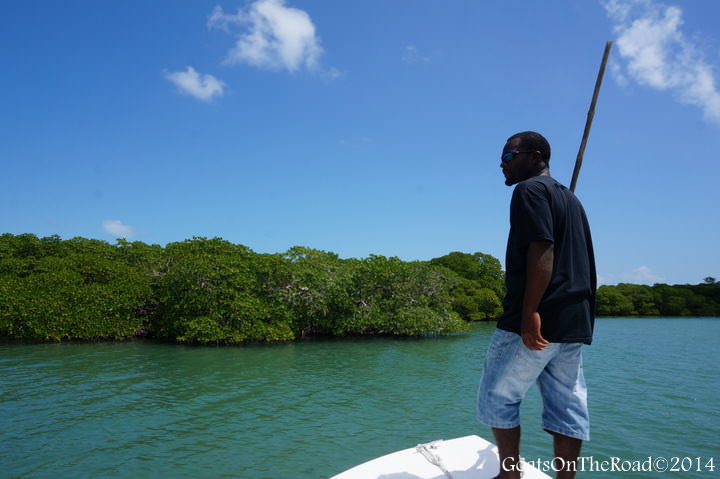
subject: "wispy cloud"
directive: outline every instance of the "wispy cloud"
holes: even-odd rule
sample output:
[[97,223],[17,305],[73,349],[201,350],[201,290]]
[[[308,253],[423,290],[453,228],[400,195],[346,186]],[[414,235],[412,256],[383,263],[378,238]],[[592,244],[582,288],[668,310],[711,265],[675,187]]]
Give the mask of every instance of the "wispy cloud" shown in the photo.
[[633,271],[617,274],[613,274],[606,276],[598,276],[598,284],[614,284],[621,283],[644,284],[650,285],[663,282],[666,279],[654,273],[649,267],[643,265],[631,270]]
[[223,95],[225,84],[213,76],[208,74],[201,74],[192,67],[188,66],[186,71],[165,73],[166,78],[177,86],[181,92],[192,96],[200,100],[208,102],[215,98]]
[[116,237],[121,238],[131,238],[137,234],[134,228],[128,225],[123,224],[121,220],[103,220],[102,225],[104,231]]
[[627,274],[621,275],[621,280],[639,284],[651,284],[658,283],[664,281],[664,278],[652,272],[652,270],[648,267],[643,265],[633,269],[631,273]]
[[603,5],[609,17],[615,23],[616,45],[619,54],[626,62],[621,65],[615,64],[610,68],[621,83],[627,83],[629,78],[640,84],[660,90],[672,91],[678,101],[701,108],[707,120],[720,124],[720,93],[717,88],[714,67],[709,64],[700,50],[682,31],[683,22],[681,9],[676,6],[669,6],[649,0],[603,0]]
[[415,45],[409,45],[405,47],[402,58],[403,63],[410,64],[428,63],[430,60],[430,58],[422,54]]
[[320,63],[320,58],[323,52],[315,27],[308,13],[303,10],[286,6],[285,0],[258,0],[234,14],[225,13],[220,6],[216,6],[208,20],[208,28],[219,29],[229,33],[234,28],[239,28],[241,32],[234,46],[227,55],[225,62],[231,65],[244,63],[261,68],[294,72],[305,70],[317,72],[328,78],[338,77],[339,71],[333,68],[324,71]]

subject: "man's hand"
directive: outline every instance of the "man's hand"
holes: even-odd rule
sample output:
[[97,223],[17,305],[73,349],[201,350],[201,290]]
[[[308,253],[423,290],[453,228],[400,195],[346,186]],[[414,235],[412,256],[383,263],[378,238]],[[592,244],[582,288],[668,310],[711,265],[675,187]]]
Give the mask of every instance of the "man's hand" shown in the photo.
[[541,318],[539,312],[534,312],[527,317],[523,317],[521,325],[521,334],[524,345],[531,350],[542,350],[550,343],[544,339],[541,333]]

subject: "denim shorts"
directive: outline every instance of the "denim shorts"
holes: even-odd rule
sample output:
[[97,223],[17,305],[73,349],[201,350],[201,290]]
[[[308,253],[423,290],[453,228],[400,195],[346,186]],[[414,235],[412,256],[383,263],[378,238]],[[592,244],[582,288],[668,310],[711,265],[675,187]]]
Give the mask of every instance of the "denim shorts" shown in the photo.
[[519,410],[521,402],[532,383],[537,382],[543,401],[542,428],[549,432],[554,432],[582,440],[589,440],[589,417],[587,405],[587,392],[583,372],[581,351],[582,343],[551,343],[540,351],[532,351],[525,347],[519,334],[496,329],[489,346],[478,394],[477,417],[480,422],[495,428],[513,428],[520,425]]

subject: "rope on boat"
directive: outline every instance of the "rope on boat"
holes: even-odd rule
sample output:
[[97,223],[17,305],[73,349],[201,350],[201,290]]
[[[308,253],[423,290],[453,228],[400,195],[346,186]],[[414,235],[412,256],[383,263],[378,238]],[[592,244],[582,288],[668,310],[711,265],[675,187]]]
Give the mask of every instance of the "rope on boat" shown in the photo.
[[437,444],[443,441],[441,440],[423,444],[416,445],[416,450],[422,454],[428,462],[436,466],[446,475],[448,479],[453,479],[453,477],[449,471],[445,468],[439,455],[430,450],[433,449],[437,449]]

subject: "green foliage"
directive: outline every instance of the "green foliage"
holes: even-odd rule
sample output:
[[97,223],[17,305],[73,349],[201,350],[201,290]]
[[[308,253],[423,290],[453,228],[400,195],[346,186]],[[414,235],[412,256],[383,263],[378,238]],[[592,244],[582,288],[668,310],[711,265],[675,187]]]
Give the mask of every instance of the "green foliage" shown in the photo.
[[451,292],[453,299],[453,309],[465,320],[473,320],[493,319],[499,317],[502,312],[502,305],[501,298],[505,295],[504,277],[499,260],[489,255],[478,253],[470,254],[458,252],[453,252],[442,257],[435,258],[430,261],[430,265],[446,268],[452,280]]
[[295,336],[290,329],[288,313],[276,302],[271,300],[263,283],[268,278],[262,274],[269,265],[272,270],[272,257],[257,255],[244,246],[237,246],[220,239],[196,238],[179,243],[168,244],[164,251],[159,279],[155,282],[155,294],[160,305],[157,317],[152,326],[153,335],[160,338],[186,342],[209,343],[236,343],[252,341],[270,341],[291,339]]
[[646,285],[639,285],[622,283],[616,286],[617,290],[621,294],[631,302],[632,308],[628,314],[635,316],[655,316],[661,314],[656,303],[656,295],[651,287]]
[[452,252],[447,255],[430,260],[430,264],[443,266],[453,271],[459,276],[468,280],[473,281],[481,288],[485,288],[493,290],[497,296],[501,297],[505,294],[504,281],[504,277],[499,260],[489,255],[478,252],[471,254],[456,252]]
[[63,242],[57,237],[39,239],[33,235],[3,235],[0,239],[0,337],[36,340],[89,339],[120,339],[142,334],[146,318],[142,313],[144,305],[150,300],[151,290],[145,275],[138,269],[122,261],[114,247],[101,241],[76,238]]
[[276,296],[290,312],[292,328],[296,335],[300,337],[320,335],[341,335],[344,331],[343,326],[354,313],[355,304],[349,293],[352,275],[351,261],[342,261],[333,253],[302,247],[294,247],[287,251],[283,257],[287,264],[280,281],[276,283]]
[[676,285],[656,284],[652,286],[627,284],[622,283],[615,286],[602,286],[598,289],[597,306],[598,315],[603,316],[720,316],[720,283],[708,282],[706,277],[704,284],[692,285]]
[[343,326],[349,334],[380,334],[403,335],[438,334],[452,333],[466,330],[466,326],[452,309],[452,298],[449,291],[450,279],[444,272],[422,262],[406,263],[396,258],[371,255],[368,259],[352,261],[350,295],[355,305],[354,313]]
[[630,316],[634,314],[634,309],[632,300],[621,292],[616,287],[604,285],[598,288],[597,295],[597,314],[600,316]]
[[[454,252],[427,262],[408,262],[376,255],[361,259],[341,259],[334,253],[296,246],[282,254],[256,254],[247,247],[216,238],[196,238],[163,246],[118,240],[115,246],[99,240],[79,238],[64,240],[57,236],[39,238],[32,234],[14,235],[0,235],[0,338],[48,341],[118,339],[145,337],[198,344],[279,341],[316,336],[391,335],[410,336],[452,333],[467,330],[467,321],[496,318],[502,313],[503,273],[498,260],[486,254]],[[598,314],[606,316],[720,316],[720,284],[710,277],[699,285],[641,285],[623,284],[599,287],[597,301]]]
[[423,263],[405,263],[398,259],[374,255],[362,260],[340,260],[335,254],[296,246],[286,253],[285,258],[290,261],[289,275],[286,284],[280,289],[280,297],[290,310],[293,321],[293,329],[298,336],[317,335],[410,335],[450,333],[465,330],[466,326],[452,311],[449,290],[450,281],[443,273]]

